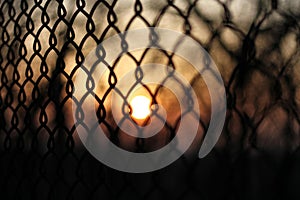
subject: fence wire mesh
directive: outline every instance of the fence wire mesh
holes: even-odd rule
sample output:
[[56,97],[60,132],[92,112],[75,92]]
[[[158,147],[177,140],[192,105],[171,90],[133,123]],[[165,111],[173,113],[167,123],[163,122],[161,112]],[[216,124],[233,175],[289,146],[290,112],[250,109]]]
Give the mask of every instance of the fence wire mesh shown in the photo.
[[[100,1],[32,0],[1,0],[0,5],[0,147],[0,199],[272,199],[300,199],[298,187],[300,179],[299,167],[300,117],[300,6],[298,1],[270,0],[243,1],[239,0],[181,0],[152,1],[148,0],[125,1],[107,0]],[[144,27],[161,27],[179,31],[193,38],[206,49],[216,63],[224,80],[227,97],[227,112],[226,121],[222,135],[213,151],[203,159],[197,159],[191,156],[183,156],[173,164],[159,171],[142,174],[134,174],[119,172],[102,164],[92,157],[82,145],[76,133],[76,128],[84,125],[81,117],[72,119],[72,95],[74,91],[74,80],[86,57],[90,51],[110,36],[128,30]],[[204,134],[209,122],[210,103],[207,99],[204,82],[199,75],[191,70],[190,65],[169,52],[146,49],[139,52],[128,53],[115,62],[107,64],[108,73],[100,83],[100,88],[95,98],[99,124],[105,129],[110,140],[125,149],[136,152],[152,151],[165,145],[174,137],[179,121],[177,117],[169,118],[164,129],[164,134],[148,140],[139,138],[129,139],[122,133],[112,119],[111,112],[107,106],[110,100],[110,95],[123,70],[136,69],[136,74],[142,74],[138,66],[142,64],[156,62],[166,64],[185,75],[194,89],[198,92],[201,110],[201,130]],[[147,88],[137,76],[137,82],[143,86],[154,102],[162,102],[170,94],[162,87]],[[165,106],[168,111],[176,110],[176,103],[170,98]],[[189,152],[192,156],[198,149],[195,144]]]

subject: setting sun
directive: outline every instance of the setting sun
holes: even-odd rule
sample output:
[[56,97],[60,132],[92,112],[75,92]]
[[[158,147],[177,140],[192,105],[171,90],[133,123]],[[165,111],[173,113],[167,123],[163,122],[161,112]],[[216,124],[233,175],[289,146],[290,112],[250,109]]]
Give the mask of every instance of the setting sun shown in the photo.
[[144,96],[136,96],[130,101],[130,105],[132,109],[132,113],[131,116],[136,119],[144,119],[149,116],[151,111],[150,108],[150,99]]

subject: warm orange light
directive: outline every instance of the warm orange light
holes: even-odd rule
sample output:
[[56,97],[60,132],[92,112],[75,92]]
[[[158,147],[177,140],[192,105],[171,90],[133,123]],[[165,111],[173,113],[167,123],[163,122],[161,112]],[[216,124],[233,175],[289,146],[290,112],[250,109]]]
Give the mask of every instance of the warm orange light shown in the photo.
[[130,101],[130,105],[132,109],[132,113],[131,116],[136,119],[143,119],[147,118],[150,114],[151,110],[150,111],[150,106],[151,102],[150,99],[144,96],[136,96]]

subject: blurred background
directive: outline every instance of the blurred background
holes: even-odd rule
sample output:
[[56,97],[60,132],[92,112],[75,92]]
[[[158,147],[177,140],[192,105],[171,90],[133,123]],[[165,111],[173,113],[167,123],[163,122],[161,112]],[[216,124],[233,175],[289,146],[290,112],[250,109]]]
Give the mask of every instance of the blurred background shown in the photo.
[[[60,0],[0,0],[0,188],[0,199],[299,199],[300,167],[300,26],[300,0],[163,0],[159,1],[141,0],[130,1]],[[98,112],[99,125],[105,129],[107,136],[114,144],[133,152],[148,152],[162,147],[172,141],[178,125],[179,106],[175,96],[167,89],[154,84],[148,87],[142,86],[138,93],[148,95],[152,100],[162,104],[168,113],[167,122],[161,133],[148,139],[133,138],[120,131],[112,118],[110,107],[111,93],[116,83],[122,75],[142,64],[156,63],[170,66],[186,78],[196,93],[201,111],[201,118],[198,136],[188,152],[168,167],[151,173],[135,174],[120,172],[103,165],[88,153],[80,141],[75,129],[82,124],[82,120],[72,117],[72,95],[77,73],[90,51],[107,38],[124,31],[144,27],[160,27],[178,31],[192,37],[209,53],[219,69],[225,84],[227,99],[227,112],[225,125],[221,136],[215,148],[204,159],[197,159],[197,153],[210,119],[210,100],[205,82],[192,66],[183,59],[168,52],[157,50],[142,50],[122,55],[117,61],[107,64],[108,71],[97,84],[95,106]]]

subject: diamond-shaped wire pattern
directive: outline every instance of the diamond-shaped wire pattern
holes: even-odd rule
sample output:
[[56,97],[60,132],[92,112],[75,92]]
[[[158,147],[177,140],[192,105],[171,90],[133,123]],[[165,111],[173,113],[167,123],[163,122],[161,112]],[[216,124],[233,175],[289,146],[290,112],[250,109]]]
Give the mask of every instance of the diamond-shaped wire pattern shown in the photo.
[[[245,1],[239,0],[171,0],[155,1],[145,0],[125,1],[109,0],[105,1],[30,0],[2,0],[0,4],[0,180],[0,199],[203,199],[299,199],[300,195],[297,184],[299,180],[300,86],[300,9],[298,1],[268,0]],[[179,31],[193,38],[207,50],[217,65],[224,80],[227,97],[227,112],[226,121],[222,135],[213,151],[205,158],[200,160],[188,155],[183,157],[167,168],[147,174],[131,174],[118,172],[102,164],[92,157],[82,145],[76,133],[76,128],[85,126],[83,116],[72,119],[72,95],[75,89],[73,82],[79,69],[87,70],[84,61],[89,52],[111,35],[142,27],[161,27]],[[129,140],[114,122],[109,107],[110,96],[123,70],[130,66],[135,69],[136,83],[141,85],[154,102],[167,101],[166,111],[176,110],[176,103],[166,97],[168,91],[161,86],[150,87],[142,82],[143,72],[139,66],[143,64],[156,62],[170,66],[184,75],[196,91],[201,111],[199,142],[209,124],[210,102],[207,98],[206,86],[201,77],[191,69],[189,65],[172,53],[163,50],[154,51],[149,48],[138,52],[127,52],[113,63],[105,63],[108,71],[104,79],[97,83],[89,77],[85,87],[87,93],[92,93],[98,83],[99,90],[95,97],[95,107],[97,111],[98,122],[106,131],[109,138],[113,143],[131,151],[140,152],[151,151],[165,145],[174,138],[180,119],[176,114],[167,120],[162,134],[151,140],[137,138]],[[201,142],[192,146],[189,154],[196,154]],[[119,43],[125,53],[128,46],[125,38]],[[108,52],[100,48],[98,53],[99,60],[106,61],[100,56]],[[123,101],[129,102],[126,96]]]

